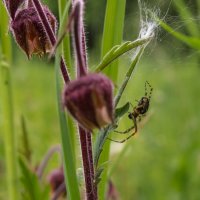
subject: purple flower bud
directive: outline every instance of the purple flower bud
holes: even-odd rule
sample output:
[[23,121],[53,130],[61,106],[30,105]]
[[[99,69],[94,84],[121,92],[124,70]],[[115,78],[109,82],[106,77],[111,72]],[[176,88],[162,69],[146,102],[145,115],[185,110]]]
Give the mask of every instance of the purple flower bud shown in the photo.
[[[51,172],[50,173],[48,177],[48,182],[49,182],[51,187],[51,191],[53,195],[57,192],[58,192],[60,197],[60,195],[65,195],[66,193],[66,188],[65,184],[64,173],[62,168],[58,168],[60,169],[55,169]],[[59,192],[58,191],[59,189]]]
[[[41,22],[36,11],[34,7],[28,7],[28,8],[20,10],[15,17],[11,22],[11,28],[17,42],[20,47],[24,50],[28,57],[29,58],[30,58],[32,54],[37,54],[41,55],[47,52],[50,52],[52,47],[45,32]],[[56,31],[57,23],[56,19],[46,6],[43,6],[44,10],[51,25],[51,27],[55,34]]]
[[73,117],[85,128],[89,130],[96,128],[100,128],[108,124],[112,123],[113,117],[113,85],[111,81],[105,76],[101,74],[89,74],[79,78],[69,83],[66,87],[64,91],[63,98],[63,102],[66,107]]

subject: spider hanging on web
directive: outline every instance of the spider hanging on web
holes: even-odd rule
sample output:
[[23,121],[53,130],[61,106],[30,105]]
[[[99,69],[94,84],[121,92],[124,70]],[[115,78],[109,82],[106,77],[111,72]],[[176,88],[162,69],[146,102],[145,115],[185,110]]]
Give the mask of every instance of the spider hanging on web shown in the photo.
[[[115,142],[120,143],[122,143],[126,141],[136,134],[138,129],[137,126],[137,119],[141,120],[141,117],[145,115],[148,110],[150,102],[153,89],[151,85],[150,85],[148,81],[146,81],[145,84],[145,94],[138,102],[137,106],[133,107],[133,111],[129,113],[128,118],[132,120],[134,125],[127,129],[128,130],[122,131],[114,130],[114,132],[121,134],[126,134],[133,130],[135,130],[129,136],[122,140],[115,140],[110,138],[106,138],[108,139]],[[147,91],[147,85],[149,88],[149,94]]]

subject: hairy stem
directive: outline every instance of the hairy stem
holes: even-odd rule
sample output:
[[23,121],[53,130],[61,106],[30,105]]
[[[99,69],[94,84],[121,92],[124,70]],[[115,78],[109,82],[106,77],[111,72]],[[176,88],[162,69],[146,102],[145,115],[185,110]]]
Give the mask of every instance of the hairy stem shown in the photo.
[[[85,36],[82,16],[83,12],[83,8],[84,2],[82,1],[74,1],[74,7],[72,13],[73,19],[74,21],[73,26],[74,46],[76,58],[77,70],[77,76],[78,78],[87,74],[87,66],[86,47]],[[85,130],[81,127],[79,125],[79,132],[81,147],[82,157],[84,172],[86,190],[86,194],[87,200],[96,200],[97,198],[97,188],[95,184],[94,183],[94,169],[93,160],[92,147],[92,143],[91,132],[89,132]]]

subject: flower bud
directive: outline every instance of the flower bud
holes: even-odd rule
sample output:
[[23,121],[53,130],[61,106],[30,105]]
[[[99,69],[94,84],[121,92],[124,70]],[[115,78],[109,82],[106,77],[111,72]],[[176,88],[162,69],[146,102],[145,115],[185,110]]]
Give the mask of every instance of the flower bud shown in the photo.
[[[34,7],[28,7],[28,8],[20,10],[16,15],[14,19],[11,22],[11,27],[13,34],[15,37],[16,41],[20,47],[24,50],[28,57],[29,58],[30,58],[32,54],[36,54],[41,55],[45,54],[46,52],[50,52],[52,47],[47,37],[47,35],[38,16],[37,12]],[[56,30],[57,22],[55,17],[54,16],[49,10],[48,8],[44,6],[44,10],[51,25],[51,27],[55,34]]]
[[108,124],[112,123],[113,117],[113,85],[111,81],[105,76],[101,74],[88,74],[77,79],[69,83],[66,87],[64,91],[63,98],[63,103],[74,118],[85,128],[89,130],[96,128],[100,128]]
[[[50,182],[51,190],[52,194],[54,194],[57,190],[64,182],[65,181],[64,177],[64,173],[62,168],[58,168],[60,169],[55,169],[49,174],[48,179],[49,184]],[[66,187],[64,187],[64,190],[59,194],[65,194],[66,192]]]

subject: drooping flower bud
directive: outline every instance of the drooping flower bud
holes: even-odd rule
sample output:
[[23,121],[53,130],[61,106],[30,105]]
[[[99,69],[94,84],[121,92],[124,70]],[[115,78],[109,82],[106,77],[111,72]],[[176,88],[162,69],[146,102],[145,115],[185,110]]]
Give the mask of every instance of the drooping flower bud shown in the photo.
[[[34,7],[28,7],[28,8],[20,10],[15,17],[11,22],[11,28],[17,42],[20,47],[24,50],[28,57],[29,58],[30,58],[32,54],[36,54],[41,55],[45,54],[46,52],[50,52],[52,47],[45,32],[41,22],[38,16],[37,12]],[[43,7],[43,8],[51,25],[52,31],[56,32],[57,23],[56,19],[46,6]]]
[[66,194],[66,187],[65,182],[63,169],[61,168],[57,169],[55,169],[51,172],[50,173],[48,177],[48,181],[51,187],[51,190],[52,196],[54,196],[56,192],[57,194],[55,195],[62,196]]
[[89,130],[96,128],[100,128],[111,123],[113,119],[113,86],[111,81],[105,76],[101,74],[89,74],[79,78],[69,83],[66,87],[64,91],[63,98],[63,102],[67,109],[76,120],[85,128]]

